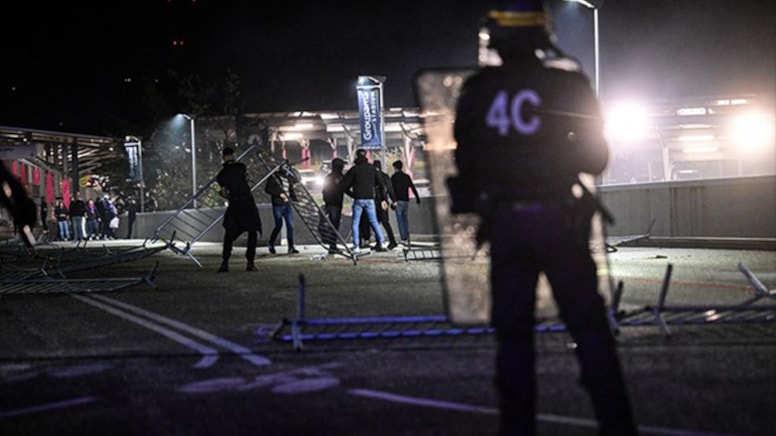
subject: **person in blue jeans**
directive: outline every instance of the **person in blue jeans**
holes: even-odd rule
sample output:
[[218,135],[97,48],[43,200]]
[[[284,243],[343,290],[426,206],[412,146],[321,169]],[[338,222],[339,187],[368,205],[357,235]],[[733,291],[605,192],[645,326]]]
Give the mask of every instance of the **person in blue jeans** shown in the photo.
[[284,222],[285,222],[288,247],[288,253],[291,254],[299,253],[294,244],[294,222],[293,209],[291,205],[291,201],[296,201],[296,196],[293,187],[293,179],[289,172],[282,169],[268,178],[265,187],[265,192],[270,194],[273,208],[274,227],[269,237],[268,248],[270,253],[276,254],[275,244]]
[[64,205],[63,200],[60,196],[56,200],[54,213],[56,218],[58,231],[59,241],[67,241],[70,239],[69,228],[69,215],[68,208]]
[[366,212],[369,223],[377,238],[376,251],[386,251],[384,244],[385,240],[377,218],[375,203],[375,187],[385,190],[385,183],[376,168],[369,164],[364,149],[358,149],[355,165],[348,170],[342,182],[344,191],[353,198],[352,235],[354,252],[358,253],[360,241],[359,223],[362,213]]
[[401,241],[406,244],[409,240],[409,226],[408,219],[409,197],[409,191],[411,190],[416,200],[417,204],[420,204],[420,196],[411,178],[407,173],[403,172],[403,165],[402,161],[398,160],[392,163],[395,173],[391,176],[391,180],[396,196],[396,201],[395,212]]

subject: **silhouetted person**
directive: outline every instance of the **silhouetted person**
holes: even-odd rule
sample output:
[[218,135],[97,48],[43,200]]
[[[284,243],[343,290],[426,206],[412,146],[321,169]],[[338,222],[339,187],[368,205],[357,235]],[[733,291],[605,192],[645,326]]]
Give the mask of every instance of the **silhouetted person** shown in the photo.
[[265,192],[271,195],[271,202],[273,209],[274,227],[269,237],[268,248],[271,254],[276,254],[276,242],[284,222],[286,227],[286,236],[288,247],[288,254],[293,254],[298,253],[294,243],[294,211],[290,201],[296,201],[296,194],[292,184],[296,181],[295,176],[291,173],[291,169],[284,166],[267,179],[265,187]]
[[[331,172],[325,176],[322,190],[322,194],[324,203],[324,211],[326,216],[337,231],[339,231],[341,220],[344,195],[344,187],[342,183],[344,176],[343,172],[345,163],[342,159],[334,158],[331,165],[332,167]],[[336,235],[331,235],[324,232],[322,235],[324,242],[328,244],[330,253],[337,253],[337,239]]]
[[127,234],[126,239],[131,239],[133,231],[134,224],[136,220],[137,208],[137,203],[134,198],[129,198],[127,202],[126,208],[127,218]]
[[248,235],[248,241],[245,256],[247,260],[246,271],[256,271],[254,263],[257,240],[257,233],[261,233],[261,222],[256,204],[247,181],[246,166],[240,162],[236,162],[233,148],[225,147],[222,151],[223,166],[215,178],[220,187],[220,195],[228,200],[228,205],[222,224],[225,230],[222,252],[222,263],[217,272],[229,272],[228,264],[233,248],[233,242],[245,231]]
[[373,165],[377,171],[383,182],[383,187],[375,186],[375,198],[376,212],[378,220],[384,229],[388,237],[389,243],[386,249],[391,250],[398,245],[395,238],[390,222],[389,215],[389,207],[396,207],[395,201],[396,197],[391,181],[390,176],[382,171],[381,160],[374,160]]
[[579,182],[578,173],[601,174],[608,161],[608,148],[602,134],[603,124],[596,99],[584,74],[569,68],[574,62],[560,57],[560,52],[551,44],[541,0],[499,2],[500,9],[491,12],[488,26],[490,48],[495,49],[504,64],[484,67],[465,82],[458,105],[454,128],[456,142],[455,159],[460,175],[450,183],[454,212],[478,212],[483,221],[481,238],[490,241],[492,309],[492,321],[497,337],[496,380],[500,403],[500,432],[504,435],[534,435],[536,386],[534,341],[536,286],[541,271],[547,276],[562,318],[577,346],[575,350],[581,370],[581,382],[589,393],[603,435],[633,435],[637,431],[614,340],[609,327],[604,300],[598,292],[596,264],[589,253],[590,226],[597,200],[575,195],[571,188]]
[[360,236],[359,225],[361,216],[365,212],[371,227],[375,233],[377,240],[376,251],[385,251],[384,245],[384,237],[378,221],[375,206],[375,187],[384,188],[384,182],[375,168],[368,163],[364,150],[359,148],[355,161],[355,165],[348,170],[343,180],[344,191],[353,197],[352,235],[353,241],[353,251],[358,254],[360,247]]
[[409,199],[409,191],[411,190],[418,205],[421,201],[418,192],[411,177],[403,171],[403,166],[402,161],[398,160],[392,164],[395,172],[391,177],[391,181],[396,197],[396,205],[394,209],[396,215],[400,238],[402,242],[409,243],[409,223],[408,219]]
[[80,242],[86,238],[85,233],[85,227],[86,205],[81,198],[80,192],[76,191],[72,199],[68,208],[73,230],[73,240]]
[[69,215],[68,208],[64,204],[63,199],[60,197],[56,199],[54,213],[56,218],[58,233],[58,239],[61,241],[67,241],[70,239],[69,224]]

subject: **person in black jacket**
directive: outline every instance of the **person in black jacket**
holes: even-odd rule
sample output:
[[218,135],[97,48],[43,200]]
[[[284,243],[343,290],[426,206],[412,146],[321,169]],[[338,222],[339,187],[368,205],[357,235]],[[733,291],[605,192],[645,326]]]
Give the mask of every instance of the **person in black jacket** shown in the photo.
[[398,246],[390,223],[389,214],[389,208],[396,208],[396,195],[392,185],[390,176],[382,171],[381,160],[374,160],[373,165],[382,179],[384,186],[382,189],[376,187],[375,203],[376,207],[376,212],[378,220],[382,225],[388,237],[389,243],[386,249],[391,250]]
[[288,254],[294,254],[299,253],[294,244],[294,221],[293,210],[290,201],[296,201],[296,196],[293,184],[296,180],[290,168],[282,167],[268,178],[265,187],[265,192],[270,194],[273,209],[274,227],[269,237],[268,248],[270,253],[276,254],[275,244],[285,220],[288,248]]
[[[330,173],[325,176],[322,191],[324,206],[324,211],[326,216],[337,231],[339,231],[343,204],[344,192],[342,181],[345,178],[343,172],[345,163],[342,159],[334,158],[331,163],[332,169]],[[329,234],[324,231],[322,234],[325,243],[329,244],[329,252],[333,254],[337,252],[336,244],[337,240],[336,235]]]
[[534,340],[536,287],[540,272],[546,274],[561,316],[576,345],[575,352],[580,366],[581,384],[588,391],[603,435],[632,435],[638,433],[603,298],[598,292],[597,266],[590,254],[589,235],[596,201],[585,195],[578,174],[598,175],[605,169],[609,156],[598,103],[588,81],[573,60],[567,58],[552,44],[542,0],[502,1],[499,10],[490,11],[488,46],[501,57],[501,65],[483,67],[466,81],[458,101],[454,130],[457,147],[454,155],[459,177],[451,180],[452,213],[478,213],[482,221],[480,238],[490,242],[491,269],[492,323],[497,334],[496,381],[500,405],[500,433],[505,435],[536,434],[536,385]]
[[56,200],[54,212],[56,218],[58,231],[58,236],[60,241],[66,241],[70,240],[69,223],[69,215],[68,208],[64,204],[62,197],[57,197]]
[[73,240],[79,242],[86,239],[85,234],[85,226],[86,206],[81,197],[80,192],[76,191],[72,199],[68,208],[70,218],[73,230]]
[[401,160],[397,160],[392,165],[395,171],[391,178],[392,185],[396,194],[395,211],[399,232],[400,238],[403,243],[409,243],[409,229],[408,216],[407,212],[409,207],[409,191],[411,190],[418,205],[421,201],[418,192],[411,177],[407,173],[403,172],[403,164]]
[[133,231],[134,224],[136,220],[137,210],[137,204],[136,200],[132,197],[130,197],[127,202],[126,210],[127,214],[127,234],[126,239],[131,239]]
[[228,200],[228,206],[223,221],[223,226],[225,230],[222,253],[222,263],[217,272],[228,272],[228,262],[231,255],[234,240],[244,232],[248,232],[248,242],[245,255],[247,260],[246,271],[256,271],[254,263],[257,240],[257,232],[261,234],[262,228],[260,217],[246,177],[246,167],[243,163],[235,161],[234,150],[229,147],[225,147],[222,152],[223,167],[216,177],[216,181],[220,186],[220,195]]
[[345,192],[353,197],[352,235],[353,241],[353,251],[358,254],[360,241],[359,223],[362,215],[365,211],[371,227],[375,233],[377,240],[376,251],[385,251],[384,245],[384,237],[377,218],[375,204],[375,186],[379,189],[386,189],[383,180],[373,165],[369,165],[363,149],[359,149],[353,167],[346,173],[342,183]]

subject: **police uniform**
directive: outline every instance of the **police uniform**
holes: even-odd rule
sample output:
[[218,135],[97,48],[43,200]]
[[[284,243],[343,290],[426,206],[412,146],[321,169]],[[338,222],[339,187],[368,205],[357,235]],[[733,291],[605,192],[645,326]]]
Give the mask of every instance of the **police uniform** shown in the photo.
[[593,209],[573,193],[572,186],[578,182],[578,173],[601,174],[608,160],[608,149],[602,135],[602,123],[597,102],[586,78],[560,59],[540,59],[532,48],[521,50],[508,46],[500,53],[504,65],[483,68],[465,83],[458,105],[454,129],[457,146],[455,160],[459,171],[453,195],[454,212],[477,211],[481,216],[486,230],[481,239],[490,241],[492,309],[492,321],[497,333],[496,384],[500,398],[502,434],[534,434],[536,385],[534,339],[536,288],[541,271],[547,276],[562,318],[577,345],[576,351],[581,370],[582,384],[590,394],[603,434],[635,435],[636,429],[613,338],[609,329],[604,299],[598,293],[596,266],[589,252],[588,240]]
[[253,270],[257,240],[257,232],[261,233],[261,222],[256,205],[247,182],[246,173],[246,166],[242,163],[226,159],[221,170],[216,177],[217,182],[227,192],[228,206],[222,223],[225,230],[222,255],[222,270],[228,270],[227,264],[230,257],[234,240],[243,232],[248,232],[248,242],[245,255],[248,263],[248,269]]

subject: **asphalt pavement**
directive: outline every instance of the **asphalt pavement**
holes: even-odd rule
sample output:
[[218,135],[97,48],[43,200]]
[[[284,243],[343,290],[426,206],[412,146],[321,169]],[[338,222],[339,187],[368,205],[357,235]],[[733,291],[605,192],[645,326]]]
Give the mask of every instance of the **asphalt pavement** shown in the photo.
[[[169,250],[127,262],[89,267],[91,263],[144,241],[112,241],[92,245],[103,253],[94,258],[68,244],[43,250],[50,261],[68,259],[87,268],[66,274],[68,280],[116,281],[153,276],[153,287],[144,281],[113,292],[56,291],[43,294],[0,295],[0,434],[7,435],[215,435],[471,435],[496,434],[497,404],[492,386],[494,347],[492,336],[483,330],[461,334],[437,318],[445,313],[438,259],[407,261],[399,250],[362,257],[357,264],[341,256],[327,256],[320,247],[304,246],[297,255],[270,255],[260,247],[256,273],[244,270],[243,248],[236,248],[229,273],[218,273],[220,245],[198,243],[191,252],[202,265]],[[776,370],[776,324],[767,311],[739,322],[715,323],[723,314],[705,314],[699,322],[670,326],[670,334],[653,322],[620,328],[619,350],[642,434],[701,435],[767,435],[776,427]],[[622,247],[610,256],[613,276],[624,283],[622,308],[633,313],[657,305],[667,265],[674,269],[665,305],[737,305],[754,298],[754,288],[738,268],[743,262],[767,287],[776,288],[776,252],[768,250]],[[542,435],[596,435],[595,418],[579,381],[572,344],[563,330],[537,333],[539,430]],[[0,273],[42,266],[41,260],[9,255],[4,250]],[[291,323],[302,311],[306,320],[338,320],[329,326],[300,327],[302,349],[294,347]],[[305,295],[304,308],[298,302],[303,278]],[[769,305],[773,299],[764,298],[754,304]],[[404,322],[383,323],[390,317]]]

